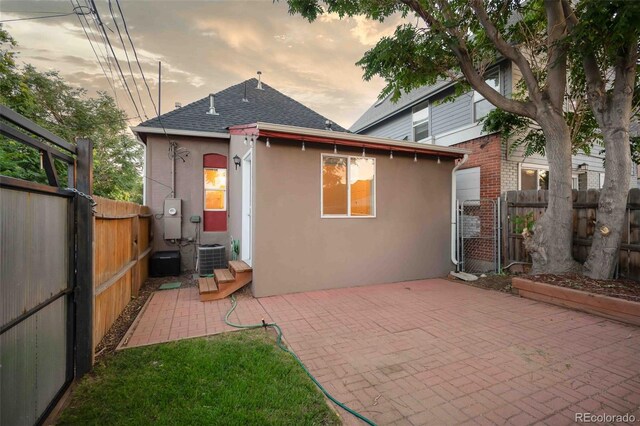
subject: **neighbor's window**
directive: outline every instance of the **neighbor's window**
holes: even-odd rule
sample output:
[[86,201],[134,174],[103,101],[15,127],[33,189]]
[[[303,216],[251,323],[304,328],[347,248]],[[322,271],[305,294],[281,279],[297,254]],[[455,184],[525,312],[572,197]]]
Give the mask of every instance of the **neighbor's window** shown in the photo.
[[[473,107],[474,121],[478,121],[487,115],[487,114],[496,107],[488,101],[478,92],[474,90],[473,97]],[[499,92],[500,92],[500,76],[499,69],[497,68],[491,70],[486,74],[485,81],[489,86]]]
[[424,102],[412,108],[412,121],[414,141],[417,142],[421,142],[429,138],[429,102]]
[[548,170],[526,167],[521,167],[520,184],[520,190],[528,190],[549,189],[549,174]]
[[208,168],[204,168],[204,210],[209,211],[222,211],[226,210],[226,197],[227,169]]
[[322,217],[375,217],[375,158],[322,155]]

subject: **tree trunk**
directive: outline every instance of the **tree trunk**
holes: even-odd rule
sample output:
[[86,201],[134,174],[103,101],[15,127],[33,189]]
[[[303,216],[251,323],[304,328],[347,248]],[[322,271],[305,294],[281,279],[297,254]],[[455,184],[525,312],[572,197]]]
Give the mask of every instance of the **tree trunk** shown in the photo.
[[613,105],[610,112],[618,117],[609,120],[603,131],[603,137],[605,148],[605,178],[604,185],[601,191],[596,215],[597,219],[591,248],[584,266],[584,274],[595,279],[609,279],[613,278],[619,255],[619,250],[624,230],[625,215],[631,176],[631,169],[632,165],[628,133],[630,116],[626,108]]
[[542,129],[546,139],[546,155],[549,165],[549,179],[548,206],[542,217],[535,223],[532,236],[525,238],[525,247],[530,254],[533,262],[532,273],[547,273],[560,274],[580,270],[580,265],[572,258],[573,216],[571,162],[571,142],[570,131],[562,115],[549,111],[541,113],[537,120]]

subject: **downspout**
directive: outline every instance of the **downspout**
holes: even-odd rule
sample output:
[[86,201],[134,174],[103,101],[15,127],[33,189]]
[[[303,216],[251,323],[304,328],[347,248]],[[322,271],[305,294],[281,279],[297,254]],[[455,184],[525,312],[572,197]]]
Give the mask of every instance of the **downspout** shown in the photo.
[[457,215],[456,200],[457,202],[456,193],[456,177],[455,173],[468,159],[468,154],[464,154],[462,159],[453,169],[451,175],[452,182],[451,189],[451,260],[454,265],[456,265],[456,270],[459,263],[457,257],[456,249],[457,241]]

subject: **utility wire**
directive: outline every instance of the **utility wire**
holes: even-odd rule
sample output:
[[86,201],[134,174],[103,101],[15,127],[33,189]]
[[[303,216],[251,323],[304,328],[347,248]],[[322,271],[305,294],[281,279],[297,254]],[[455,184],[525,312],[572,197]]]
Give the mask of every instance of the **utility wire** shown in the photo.
[[108,1],[109,9],[110,13],[114,23],[123,49],[132,80],[143,112],[145,119],[149,119],[146,112],[135,77],[132,68],[131,64],[125,43],[114,13],[111,0]]
[[40,19],[44,19],[60,17],[68,16],[76,14],[76,12],[71,12],[71,13],[43,16],[29,17],[4,20],[0,21],[0,23],[13,22],[20,21],[33,20]]
[[[113,70],[112,64],[108,54],[108,49],[104,37],[96,20],[94,15],[90,12],[91,20],[95,25],[98,31],[99,37],[95,34],[93,27],[90,22],[85,15],[82,16],[92,37],[96,44],[99,52],[104,61],[109,69],[109,71],[114,88],[114,94],[116,103],[120,109],[120,105],[117,93],[117,85]],[[85,6],[80,6],[88,8],[91,12],[91,8],[86,0],[85,1]],[[80,0],[75,1],[80,5]]]
[[113,56],[120,75],[125,86],[127,92],[133,104],[135,109],[138,116],[140,116],[140,112],[132,94],[117,57],[114,49],[110,41],[106,32],[105,28],[94,0],[90,0],[92,6],[92,11],[98,21],[99,26],[105,38],[111,52]]
[[[106,79],[114,94],[116,102],[117,104],[117,96],[115,88],[111,81],[107,75],[106,71],[101,61],[90,37],[88,33],[82,20],[82,18],[79,13],[77,16],[84,33],[90,44],[92,50]],[[70,1],[75,10],[75,5],[73,0]],[[77,7],[80,7],[79,2]]]
[[159,122],[163,130],[165,136],[169,142],[171,142],[169,138],[168,134],[164,125],[158,109],[153,98],[152,94],[139,60],[135,46],[133,42],[127,26],[125,17],[119,2],[119,0],[115,0],[123,23],[124,27],[126,33],[133,50],[135,59],[137,63],[149,96],[157,116]]

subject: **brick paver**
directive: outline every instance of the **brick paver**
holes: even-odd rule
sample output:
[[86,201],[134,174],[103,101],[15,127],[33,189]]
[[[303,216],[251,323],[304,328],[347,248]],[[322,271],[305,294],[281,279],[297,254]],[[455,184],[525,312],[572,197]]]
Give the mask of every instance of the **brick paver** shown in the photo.
[[[287,343],[333,395],[380,424],[570,424],[575,413],[616,414],[632,413],[640,423],[640,328],[563,308],[439,279],[302,293],[256,299],[242,297],[233,320],[243,322],[275,321],[282,327]],[[229,300],[200,303],[195,288],[155,293],[126,345],[133,346],[227,331],[222,319],[230,305]],[[345,413],[345,424],[358,424]]]

